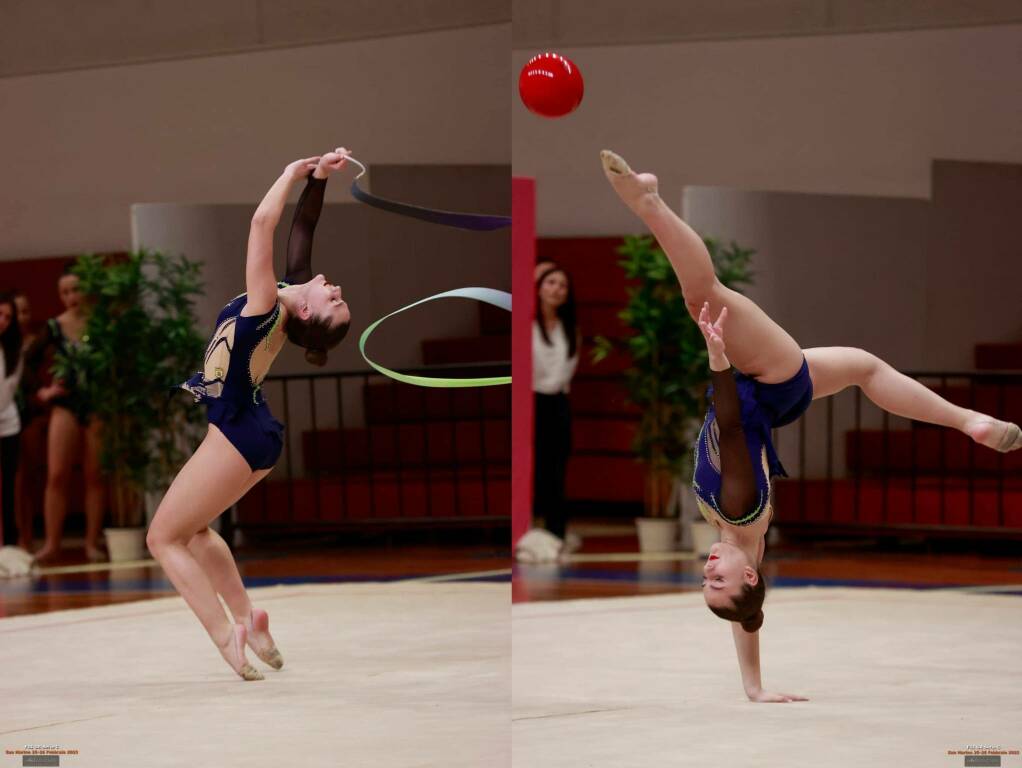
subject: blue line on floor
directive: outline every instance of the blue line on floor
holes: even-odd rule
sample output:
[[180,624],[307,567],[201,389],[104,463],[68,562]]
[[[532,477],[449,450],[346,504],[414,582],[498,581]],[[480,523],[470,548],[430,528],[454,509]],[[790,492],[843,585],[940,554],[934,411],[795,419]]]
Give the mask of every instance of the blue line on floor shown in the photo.
[[[95,580],[43,577],[33,581],[30,587],[23,584],[17,587],[0,586],[0,597],[30,594],[82,594],[108,592],[175,592],[172,582],[164,578],[124,580]],[[422,574],[376,576],[372,575],[286,577],[244,577],[243,582],[247,588],[282,585],[348,583],[387,582],[400,581],[421,577]],[[478,582],[510,582],[510,574],[481,577],[474,577],[469,573],[462,579],[454,578],[447,581]]]
[[[581,569],[568,567],[560,569],[556,575],[538,575],[534,578],[538,583],[555,580],[569,581],[578,580],[595,580],[655,584],[673,584],[698,587],[702,579],[701,574],[683,573],[642,573],[626,570],[613,570]],[[977,585],[943,583],[939,584],[885,580],[808,578],[796,577],[775,577],[767,580],[767,587],[803,587],[807,586],[909,589],[922,590],[964,588]],[[517,574],[529,580],[529,567],[518,564]]]
[[485,576],[473,576],[469,574],[462,578],[454,577],[445,579],[443,583],[462,583],[471,582],[475,583],[482,582],[498,583],[505,582],[510,583],[512,579],[510,571],[508,573]]

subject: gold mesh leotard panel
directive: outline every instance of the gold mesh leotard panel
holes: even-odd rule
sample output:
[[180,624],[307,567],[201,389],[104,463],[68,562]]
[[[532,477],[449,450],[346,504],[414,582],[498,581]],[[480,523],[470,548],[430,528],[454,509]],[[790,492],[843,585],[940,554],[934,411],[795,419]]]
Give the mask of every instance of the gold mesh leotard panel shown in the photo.
[[234,345],[236,317],[229,317],[218,326],[211,339],[206,351],[203,372],[207,393],[212,397],[220,397],[229,370],[231,355]]

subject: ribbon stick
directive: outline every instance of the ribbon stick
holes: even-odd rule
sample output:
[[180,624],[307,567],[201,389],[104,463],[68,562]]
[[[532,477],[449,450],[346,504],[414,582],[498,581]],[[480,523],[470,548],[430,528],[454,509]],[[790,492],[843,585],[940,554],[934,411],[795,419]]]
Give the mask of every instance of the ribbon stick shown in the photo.
[[511,376],[460,378],[426,377],[399,373],[378,364],[369,358],[365,351],[366,341],[374,329],[387,319],[421,304],[438,299],[452,297],[468,298],[495,306],[510,312],[512,305],[511,293],[490,288],[470,287],[451,290],[422,299],[388,314],[369,325],[362,333],[359,340],[359,349],[366,362],[380,373],[403,383],[419,386],[439,388],[477,387],[510,384]]

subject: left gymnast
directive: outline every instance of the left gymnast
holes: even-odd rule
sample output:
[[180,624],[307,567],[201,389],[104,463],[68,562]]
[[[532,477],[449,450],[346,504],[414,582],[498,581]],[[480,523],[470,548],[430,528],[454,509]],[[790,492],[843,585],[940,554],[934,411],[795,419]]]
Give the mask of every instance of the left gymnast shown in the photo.
[[[284,661],[270,634],[267,612],[252,606],[227,543],[208,525],[269,473],[281,453],[283,425],[274,419],[261,393],[261,384],[286,338],[305,348],[307,361],[323,366],[327,351],[345,338],[351,314],[339,287],[311,274],[311,248],[314,229],[320,214],[327,177],[345,166],[349,151],[340,147],[332,152],[291,162],[271,187],[252,216],[246,256],[246,292],[233,299],[221,311],[205,354],[203,369],[181,385],[207,406],[208,432],[192,456],[180,470],[161,502],[147,533],[147,546],[234,671],[246,681],[264,678],[245,658],[246,643],[263,662],[279,670]],[[287,273],[284,281],[277,282],[273,267],[273,235],[292,185],[303,178],[308,180],[296,207],[287,247]],[[229,621],[217,596],[222,595],[234,619]]]

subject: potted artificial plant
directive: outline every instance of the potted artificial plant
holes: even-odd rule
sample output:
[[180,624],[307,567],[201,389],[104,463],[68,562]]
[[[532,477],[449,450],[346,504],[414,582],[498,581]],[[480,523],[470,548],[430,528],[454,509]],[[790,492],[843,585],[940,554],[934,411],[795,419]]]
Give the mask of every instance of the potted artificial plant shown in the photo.
[[[639,460],[646,463],[645,516],[636,520],[642,551],[670,551],[677,547],[679,514],[683,497],[692,495],[688,480],[692,471],[694,442],[705,413],[705,392],[710,380],[706,347],[701,332],[687,311],[681,290],[668,259],[651,236],[629,236],[617,250],[623,257],[619,262],[629,280],[627,305],[618,315],[631,333],[620,339],[596,338],[592,355],[595,363],[603,359],[617,346],[629,352],[632,365],[624,372],[629,401],[643,409],[633,446]],[[742,248],[733,242],[725,248],[712,238],[704,238],[721,283],[735,290],[751,282],[749,263],[754,251]]]
[[144,500],[147,494],[162,493],[196,444],[204,414],[185,397],[172,397],[173,388],[199,365],[205,342],[197,331],[193,306],[201,291],[200,264],[181,257],[172,258],[156,252],[140,251],[113,257],[88,254],[79,257],[73,268],[89,310],[82,343],[55,357],[54,374],[64,379],[72,370],[102,425],[101,467],[109,482],[109,507],[112,527],[105,530],[111,560],[139,559],[144,556],[145,522]]

